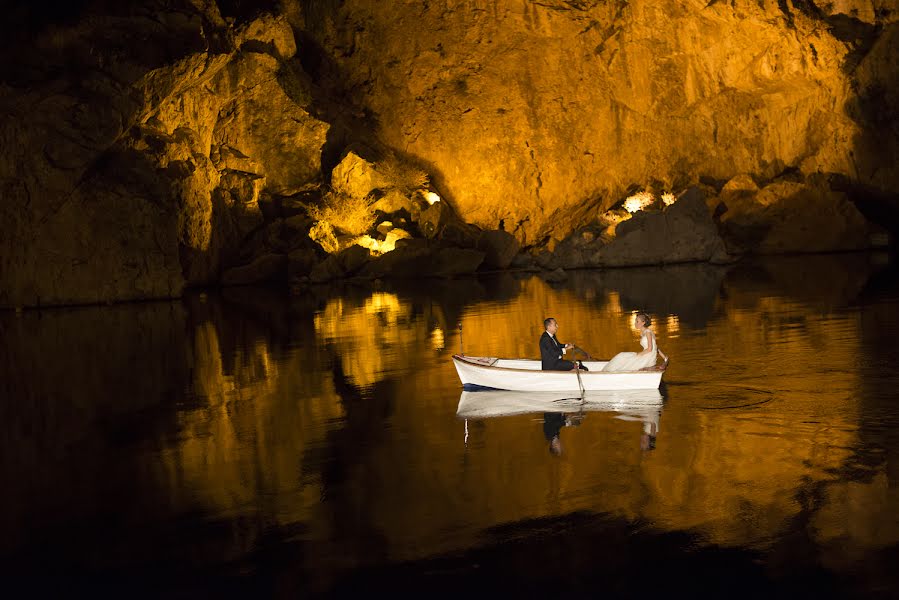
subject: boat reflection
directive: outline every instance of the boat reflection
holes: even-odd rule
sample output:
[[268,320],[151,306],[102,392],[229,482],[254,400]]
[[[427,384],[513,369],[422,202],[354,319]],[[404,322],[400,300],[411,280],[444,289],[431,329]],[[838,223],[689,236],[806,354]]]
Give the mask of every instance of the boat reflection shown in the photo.
[[644,390],[596,391],[576,395],[569,392],[527,392],[496,390],[482,391],[462,391],[456,413],[457,417],[465,420],[465,441],[468,441],[468,420],[476,420],[536,413],[543,413],[543,431],[551,453],[557,456],[563,454],[560,434],[562,427],[579,426],[588,412],[615,412],[615,418],[643,423],[640,444],[642,450],[654,450],[665,396],[657,389]]

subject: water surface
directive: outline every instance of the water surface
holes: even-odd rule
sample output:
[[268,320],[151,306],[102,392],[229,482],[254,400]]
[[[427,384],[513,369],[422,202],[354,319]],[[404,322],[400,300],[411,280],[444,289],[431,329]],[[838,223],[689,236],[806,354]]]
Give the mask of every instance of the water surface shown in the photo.
[[[190,296],[182,301],[0,314],[0,484],[0,555],[6,574],[39,592],[85,589],[146,596],[249,595],[292,597],[370,593],[502,593],[646,596],[663,592],[754,597],[851,595],[890,597],[899,593],[899,402],[899,289],[894,268],[883,254],[771,258],[722,268],[707,265],[573,272],[567,282],[551,285],[532,273],[368,288],[325,288],[291,298],[278,291],[243,288]],[[602,357],[639,347],[631,316],[636,309],[652,314],[660,346],[672,358],[657,404],[650,398],[580,407],[569,402],[544,410],[500,410],[468,418],[457,414],[462,390],[449,357],[462,348],[471,355],[535,357],[544,316],[557,317],[560,337]],[[548,445],[553,422],[558,430],[558,453]]]

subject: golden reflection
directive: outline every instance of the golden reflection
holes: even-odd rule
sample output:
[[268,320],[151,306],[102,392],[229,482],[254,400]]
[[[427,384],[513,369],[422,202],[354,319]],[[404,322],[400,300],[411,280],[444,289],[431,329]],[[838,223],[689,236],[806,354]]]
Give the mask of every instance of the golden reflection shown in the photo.
[[669,315],[665,320],[665,329],[668,334],[677,334],[680,328],[678,316],[674,315]]
[[[669,378],[700,382],[678,388],[677,403],[665,409],[657,450],[640,454],[644,424],[598,418],[588,420],[565,440],[566,458],[551,463],[536,423],[532,444],[520,437],[529,417],[490,420],[476,436],[479,467],[461,473],[432,469],[433,464],[455,464],[462,449],[431,443],[429,430],[419,427],[441,409],[415,390],[433,385],[417,372],[402,386],[408,396],[423,399],[407,403],[396,413],[394,426],[410,436],[401,448],[388,448],[368,465],[377,472],[378,490],[367,490],[366,496],[428,497],[428,511],[406,510],[393,506],[373,505],[373,518],[394,535],[393,548],[403,558],[413,558],[421,543],[440,551],[475,541],[461,534],[449,539],[437,534],[467,522],[472,533],[498,523],[583,510],[615,514],[631,519],[651,522],[663,530],[700,530],[710,542],[725,545],[758,545],[776,536],[798,509],[797,499],[808,478],[826,480],[848,460],[857,441],[857,395],[849,391],[858,387],[857,374],[831,369],[833,365],[851,364],[860,351],[857,334],[844,339],[827,319],[810,319],[794,331],[782,326],[795,307],[789,298],[765,297],[754,307],[755,319],[751,324],[740,311],[726,311],[709,327],[713,332],[698,350],[688,338],[667,335],[685,328],[678,315],[658,316],[660,345],[683,366]],[[550,315],[558,319],[560,340],[575,342],[596,356],[608,357],[621,349],[637,349],[630,311],[622,312],[620,295],[614,291],[590,302],[571,289],[555,290],[536,277],[521,282],[521,293],[510,302],[473,305],[463,317],[469,355],[536,357],[542,318]],[[718,363],[744,363],[746,381],[732,386],[715,380],[722,376]],[[401,459],[409,472],[431,472],[434,477],[426,483],[399,475],[395,465]],[[849,535],[844,526],[822,522],[818,537]],[[762,402],[757,410],[714,410],[719,407]],[[820,397],[818,390],[848,390],[837,397]],[[456,379],[450,368],[440,369],[447,380]],[[693,398],[693,387],[711,395]],[[884,538],[899,539],[895,526]],[[699,374],[689,372],[702,364],[710,365]]]
[[670,206],[676,202],[676,198],[672,192],[666,192],[661,195],[661,198],[665,206]]
[[[835,478],[859,446],[859,375],[851,366],[863,352],[859,317],[810,306],[786,295],[726,284],[722,294],[713,289],[714,316],[700,331],[676,311],[655,313],[659,342],[675,364],[666,379],[677,384],[655,427],[659,437],[654,451],[643,441],[647,423],[591,413],[578,428],[565,432],[562,457],[549,454],[538,415],[521,415],[463,424],[452,419],[459,396],[458,380],[447,355],[432,352],[458,344],[437,308],[423,309],[397,294],[379,291],[364,299],[332,298],[314,318],[315,338],[339,361],[348,380],[362,388],[390,378],[390,413],[382,423],[367,413],[360,426],[391,433],[354,455],[342,489],[358,520],[382,534],[391,560],[415,559],[477,544],[483,531],[498,524],[581,511],[604,513],[651,524],[660,531],[696,531],[712,544],[764,547],[794,521],[815,482],[827,483],[807,533],[828,551],[821,560],[837,563],[874,546],[884,547],[899,541],[899,525],[889,518],[898,496],[881,468],[866,482],[838,482]],[[226,361],[215,328],[205,323],[195,331],[195,386],[209,397],[209,405],[184,417],[184,437],[165,455],[172,489],[189,490],[225,511],[259,502],[259,489],[277,505],[277,520],[315,523],[320,539],[329,539],[328,522],[315,517],[322,510],[318,476],[297,484],[297,463],[309,447],[321,444],[328,427],[342,427],[343,408],[328,377],[311,389],[303,380],[326,369],[310,351],[275,360],[266,342],[249,344]],[[632,289],[553,287],[537,276],[515,282],[517,295],[467,305],[461,316],[469,355],[537,357],[543,317],[557,318],[560,340],[574,342],[598,358],[637,347],[631,307],[642,301]],[[283,501],[276,492],[292,489]]]
[[394,293],[375,292],[360,305],[339,298],[329,301],[323,310],[315,315],[314,323],[318,337],[324,342],[332,345],[341,358],[344,371],[353,384],[362,387],[370,386],[414,359],[416,348],[430,336],[425,318],[412,319],[412,307],[409,302],[403,301]]
[[431,333],[431,343],[432,347],[436,350],[443,350],[445,347],[445,342],[443,330],[439,327],[435,327],[435,328]]
[[[260,338],[229,353],[223,352],[218,332],[222,325],[206,321],[195,326],[194,335],[192,388],[204,404],[201,408],[179,413],[179,441],[162,451],[159,478],[168,482],[173,507],[193,506],[197,501],[214,508],[217,515],[241,514],[250,505],[269,513],[280,522],[313,521],[314,510],[320,504],[321,482],[317,477],[297,481],[306,449],[322,442],[327,430],[320,424],[339,421],[345,415],[329,378],[309,378],[319,360],[306,349],[298,349],[286,357],[274,361],[267,339]],[[256,541],[250,536],[244,540],[249,547],[225,548],[237,553],[249,550]],[[266,506],[258,506],[260,489],[266,490]]]

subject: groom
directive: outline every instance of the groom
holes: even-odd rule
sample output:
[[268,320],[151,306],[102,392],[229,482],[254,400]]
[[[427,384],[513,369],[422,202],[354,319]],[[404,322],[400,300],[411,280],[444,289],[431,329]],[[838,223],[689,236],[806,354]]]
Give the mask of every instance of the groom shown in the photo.
[[572,343],[563,344],[557,340],[555,336],[558,329],[557,321],[553,318],[546,318],[544,321],[545,330],[541,337],[539,342],[541,354],[542,370],[574,371],[579,368],[586,371],[588,369],[582,365],[577,365],[573,362],[562,358],[564,351],[574,347]]

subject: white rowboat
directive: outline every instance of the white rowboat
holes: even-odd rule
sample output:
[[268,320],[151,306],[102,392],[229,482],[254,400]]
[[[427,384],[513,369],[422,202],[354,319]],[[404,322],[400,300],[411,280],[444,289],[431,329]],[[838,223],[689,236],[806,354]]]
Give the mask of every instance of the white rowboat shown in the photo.
[[526,359],[510,359],[453,355],[453,361],[464,389],[468,390],[487,389],[542,392],[571,391],[575,392],[592,391],[633,390],[658,389],[666,366],[647,370],[610,372],[601,371],[608,361],[582,361],[589,371],[543,371],[540,360]]

